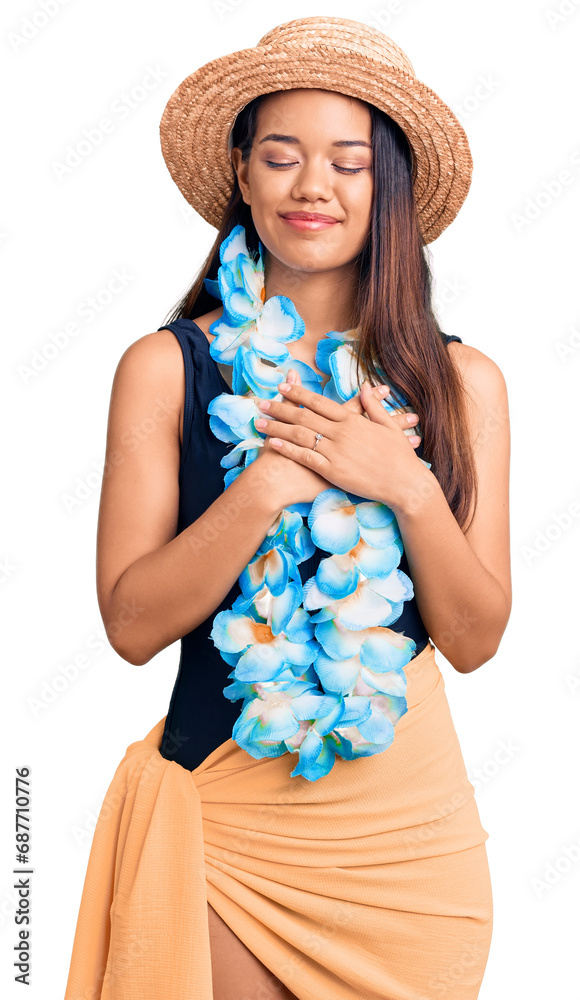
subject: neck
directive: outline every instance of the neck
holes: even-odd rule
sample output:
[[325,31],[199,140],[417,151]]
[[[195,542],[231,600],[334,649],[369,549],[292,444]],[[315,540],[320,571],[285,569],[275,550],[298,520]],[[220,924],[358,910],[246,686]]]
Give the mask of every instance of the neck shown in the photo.
[[305,324],[305,332],[300,342],[305,349],[314,348],[319,340],[331,330],[346,331],[354,327],[353,309],[358,281],[358,266],[352,263],[326,272],[307,272],[288,267],[267,252],[264,264],[264,280],[266,291],[266,300],[277,295],[284,295],[290,298]]

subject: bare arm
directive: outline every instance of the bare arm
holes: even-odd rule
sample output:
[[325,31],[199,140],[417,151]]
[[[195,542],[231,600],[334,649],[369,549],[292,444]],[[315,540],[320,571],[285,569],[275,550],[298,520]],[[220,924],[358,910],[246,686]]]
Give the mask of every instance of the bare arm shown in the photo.
[[282,508],[276,498],[281,492],[268,481],[282,459],[273,455],[272,464],[256,461],[249,465],[194,523],[176,536],[178,514],[180,443],[185,386],[182,350],[172,331],[164,330],[146,335],[129,347],[120,359],[113,382],[108,423],[105,472],[101,494],[97,542],[97,586],[99,605],[111,645],[125,659],[138,666],[203,622],[222,601],[261,544]]
[[465,534],[460,528],[434,475],[423,466],[396,512],[421,616],[432,640],[457,671],[466,673],[476,669],[495,655],[511,612],[511,586],[509,520],[509,475],[510,441],[507,391],[503,375],[495,363],[475,348],[454,342],[450,345],[468,391],[468,415],[479,489],[478,505],[471,525]]

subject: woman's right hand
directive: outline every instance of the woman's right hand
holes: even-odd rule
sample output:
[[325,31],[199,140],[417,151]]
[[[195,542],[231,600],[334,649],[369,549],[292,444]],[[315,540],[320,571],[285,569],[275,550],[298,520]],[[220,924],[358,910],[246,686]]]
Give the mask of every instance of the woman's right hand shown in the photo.
[[[266,477],[266,481],[270,488],[278,493],[280,509],[286,508],[297,502],[312,502],[319,493],[333,486],[326,479],[314,471],[283,455],[271,444],[270,438],[267,434],[258,456],[252,465],[256,466],[256,472],[261,471]],[[290,384],[301,384],[300,375],[293,369],[289,369],[286,378]],[[284,400],[297,408],[299,404]],[[261,413],[261,418],[266,415]]]
[[[321,491],[335,487],[321,475],[283,455],[272,445],[267,435],[257,458],[252,464],[256,466],[255,472],[261,471],[266,476],[266,487],[280,492],[280,509],[286,508],[297,502],[312,502]],[[367,416],[358,394],[341,404],[352,409],[361,414]],[[408,413],[400,411],[392,414],[402,429],[409,429],[414,424],[407,420]],[[289,369],[286,380],[292,384],[301,384],[300,375],[293,369]],[[421,439],[417,436],[407,436],[412,447],[418,447]],[[381,400],[386,397],[379,392],[378,387],[373,387],[373,393]],[[285,398],[284,402],[296,406],[300,405]],[[413,413],[414,423],[418,422],[418,416]]]

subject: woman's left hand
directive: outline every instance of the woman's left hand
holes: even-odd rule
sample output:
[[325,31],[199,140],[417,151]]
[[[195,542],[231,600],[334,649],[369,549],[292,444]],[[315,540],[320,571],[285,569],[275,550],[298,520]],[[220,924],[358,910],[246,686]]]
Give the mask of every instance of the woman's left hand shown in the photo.
[[[259,401],[258,406],[267,418],[265,426],[259,428],[284,455],[303,465],[310,467],[338,488],[365,498],[378,501],[396,510],[410,490],[416,486],[427,469],[418,457],[403,430],[375,396],[369,381],[361,384],[360,399],[366,415],[298,385],[277,386],[280,393],[299,406],[286,404],[284,400]],[[316,432],[323,435],[314,451]]]

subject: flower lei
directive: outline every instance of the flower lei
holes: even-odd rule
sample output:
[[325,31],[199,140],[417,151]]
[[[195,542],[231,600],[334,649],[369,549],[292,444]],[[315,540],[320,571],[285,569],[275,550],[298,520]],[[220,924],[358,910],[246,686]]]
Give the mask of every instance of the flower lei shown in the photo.
[[[393,743],[395,722],[407,711],[405,666],[415,654],[415,641],[389,628],[402,614],[404,602],[413,597],[412,581],[398,566],[404,550],[395,515],[387,505],[334,488],[321,491],[312,502],[296,503],[281,512],[254,556],[239,576],[241,592],[230,609],[216,613],[210,635],[225,662],[233,668],[223,693],[231,702],[244,698],[240,714],[233,727],[232,738],[255,759],[298,752],[298,762],[291,774],[316,781],[332,769],[336,755],[348,760],[383,752]],[[216,438],[234,445],[220,461],[225,470],[224,489],[256,458],[267,437],[255,428],[253,419],[266,416],[256,405],[257,399],[282,399],[277,387],[292,366],[306,388],[320,393],[321,376],[305,363],[294,358],[284,345],[303,337],[305,326],[289,297],[277,295],[265,300],[263,247],[260,241],[257,261],[249,256],[244,226],[237,225],[219,247],[221,265],[216,280],[204,279],[209,293],[223,301],[223,316],[211,325],[210,355],[218,362],[233,365],[233,394],[220,393],[208,404],[209,425]],[[321,394],[341,403],[358,393],[352,344],[357,331],[330,331],[317,344],[316,364],[329,378]],[[312,555],[317,547],[328,553],[313,576],[303,584],[297,566]],[[388,412],[395,408],[382,399]]]

